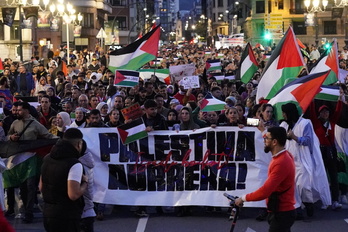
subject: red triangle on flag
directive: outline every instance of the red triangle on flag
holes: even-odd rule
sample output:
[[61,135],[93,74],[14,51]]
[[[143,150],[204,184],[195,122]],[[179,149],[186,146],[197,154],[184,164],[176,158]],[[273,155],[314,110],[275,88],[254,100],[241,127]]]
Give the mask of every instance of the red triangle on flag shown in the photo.
[[126,79],[127,79],[123,74],[118,71],[116,71],[116,76],[115,77],[114,84],[117,84],[125,80]]
[[339,67],[337,46],[336,46],[335,42],[333,42],[331,47],[330,52],[328,55],[327,59],[325,63],[333,72],[335,72],[337,78],[339,75]]
[[170,76],[169,76],[165,78],[164,81],[167,85],[170,85],[171,84],[171,80]]
[[248,49],[248,54],[250,59],[254,65],[258,66],[258,63],[255,57],[254,53],[250,44],[248,43],[249,44]]
[[209,70],[211,66],[212,65],[208,62],[206,62],[206,69]]
[[286,37],[283,44],[281,44],[282,46],[280,51],[278,64],[277,69],[281,69],[289,67],[295,67],[304,66],[304,63],[303,58],[299,50],[295,35],[291,27],[290,27],[285,35]]
[[161,30],[160,27],[155,28],[156,31],[149,37],[141,47],[140,49],[145,52],[150,54],[154,56],[157,56],[159,43],[160,31]]
[[295,98],[299,104],[302,109],[303,112],[305,112],[310,104],[315,95],[321,91],[321,86],[329,74],[329,71],[327,72],[321,76],[312,80],[306,82],[300,85],[290,93],[295,97]]
[[296,39],[298,44],[300,47],[300,48],[305,49],[306,47],[298,38]]
[[202,110],[203,109],[208,105],[209,101],[207,99],[203,99],[200,104],[200,109]]
[[120,137],[120,138],[123,144],[124,144],[127,138],[129,133],[126,131],[122,129],[118,128],[117,127]]

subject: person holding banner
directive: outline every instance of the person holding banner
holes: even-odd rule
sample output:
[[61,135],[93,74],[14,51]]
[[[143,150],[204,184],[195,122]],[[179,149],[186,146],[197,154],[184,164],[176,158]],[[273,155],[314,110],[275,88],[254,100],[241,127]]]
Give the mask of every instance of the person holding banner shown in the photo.
[[281,127],[274,127],[269,128],[264,138],[265,147],[264,148],[265,152],[271,152],[272,156],[272,160],[269,166],[268,173],[268,177],[263,186],[254,192],[245,195],[235,200],[235,204],[240,207],[242,207],[244,202],[253,201],[258,201],[266,199],[268,211],[269,211],[268,219],[269,227],[269,232],[290,232],[291,227],[294,223],[296,216],[294,192],[295,192],[295,167],[294,158],[289,151],[285,149],[287,134],[285,129]]
[[142,117],[143,120],[146,127],[146,131],[149,132],[153,130],[168,130],[168,127],[165,119],[161,114],[157,113],[157,103],[153,100],[149,100],[151,99],[147,100],[146,100],[144,104],[144,109],[145,113]]
[[180,117],[181,121],[180,126],[180,130],[193,130],[198,129],[201,127],[193,121],[192,111],[190,107],[184,106],[180,111]]
[[[157,113],[157,103],[153,100],[149,99],[145,101],[144,106],[144,110],[145,114],[141,117],[146,127],[145,131],[150,132],[154,130],[168,130],[168,127],[165,119],[161,114]],[[139,206],[137,210],[135,212],[136,215],[140,217],[144,217],[148,216],[145,206]],[[159,207],[155,208],[159,211],[163,210]]]
[[115,109],[114,109],[109,113],[108,118],[109,116],[109,120],[106,124],[106,126],[111,127],[117,127],[123,124],[119,121],[120,115],[120,114],[119,110]]

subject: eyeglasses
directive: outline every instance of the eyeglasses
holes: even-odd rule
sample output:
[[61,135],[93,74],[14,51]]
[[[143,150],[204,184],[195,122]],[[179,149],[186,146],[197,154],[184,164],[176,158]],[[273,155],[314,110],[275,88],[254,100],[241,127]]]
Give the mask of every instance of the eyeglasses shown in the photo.
[[263,137],[264,141],[269,140],[273,140],[273,138],[264,137],[264,139]]

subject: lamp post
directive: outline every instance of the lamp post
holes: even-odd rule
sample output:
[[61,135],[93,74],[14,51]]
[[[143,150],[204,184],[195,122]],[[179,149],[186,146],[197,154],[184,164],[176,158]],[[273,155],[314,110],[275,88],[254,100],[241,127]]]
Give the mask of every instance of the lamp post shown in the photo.
[[[50,5],[50,10],[53,16],[54,15],[62,18],[66,25],[67,49],[67,64],[69,65],[70,42],[69,35],[69,25],[72,24],[76,25],[74,24],[80,25],[81,20],[82,21],[83,17],[79,12],[78,16],[75,15],[76,11],[70,3],[67,3],[67,5],[65,8],[64,1],[65,0],[58,0],[58,5],[53,5],[55,4]],[[78,23],[75,22],[78,21]]]
[[344,40],[346,48],[347,46],[348,48],[348,28],[347,30],[348,24],[347,14],[348,12],[348,0],[341,0],[339,4],[338,5],[337,0],[334,0],[336,8],[337,7],[344,8],[344,24],[345,36]]
[[19,51],[20,61],[23,62],[23,45],[22,30],[23,16],[21,10],[22,12],[22,7],[31,6],[38,7],[41,11],[45,11],[49,2],[49,0],[43,0],[42,2],[44,6],[44,8],[41,7],[40,0],[30,0],[32,1],[26,0],[15,0],[9,1],[11,0],[6,0],[5,3],[6,6],[11,6],[18,7],[19,19],[19,30],[18,34],[19,38]]
[[[318,12],[324,12],[326,7],[328,4],[328,0],[312,0],[314,1],[309,0],[305,0],[304,3],[307,9],[307,12],[310,13],[314,13],[315,21],[315,42],[317,47],[318,47],[319,41],[318,35],[319,31],[318,26],[318,15],[317,17]],[[323,10],[320,6],[320,2],[322,4],[323,8]],[[311,9],[310,7],[311,5]]]

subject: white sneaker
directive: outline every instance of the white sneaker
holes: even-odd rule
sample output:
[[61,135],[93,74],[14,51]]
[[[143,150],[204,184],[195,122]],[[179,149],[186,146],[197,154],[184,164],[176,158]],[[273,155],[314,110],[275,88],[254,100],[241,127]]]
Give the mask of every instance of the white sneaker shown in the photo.
[[322,210],[326,210],[328,207],[328,205],[324,205],[324,203],[321,207]]
[[348,203],[347,196],[346,195],[342,195],[341,197],[340,195],[340,203],[343,204],[347,204]]
[[334,201],[331,206],[331,208],[334,210],[343,208],[341,207],[343,206],[336,201]]

